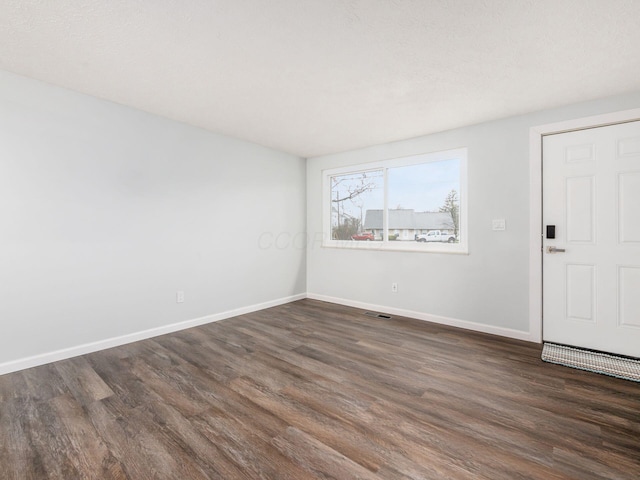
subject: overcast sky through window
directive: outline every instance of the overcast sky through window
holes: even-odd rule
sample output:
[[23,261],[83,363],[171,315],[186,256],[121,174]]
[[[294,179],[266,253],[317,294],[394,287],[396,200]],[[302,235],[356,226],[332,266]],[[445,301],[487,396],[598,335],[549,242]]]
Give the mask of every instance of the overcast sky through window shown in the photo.
[[[403,208],[408,209],[413,209],[417,212],[423,212],[428,211],[437,212],[444,203],[447,196],[452,189],[460,193],[460,161],[456,159],[450,159],[388,169],[388,187],[389,191],[388,204],[389,209]],[[367,182],[372,182],[376,185],[372,190],[361,194],[353,199],[342,202],[340,207],[342,212],[357,218],[368,209],[383,209],[383,183],[382,170],[371,172],[367,172]],[[333,177],[340,180],[338,185],[332,191],[332,198],[342,198],[349,189],[354,189],[363,182],[361,172]]]

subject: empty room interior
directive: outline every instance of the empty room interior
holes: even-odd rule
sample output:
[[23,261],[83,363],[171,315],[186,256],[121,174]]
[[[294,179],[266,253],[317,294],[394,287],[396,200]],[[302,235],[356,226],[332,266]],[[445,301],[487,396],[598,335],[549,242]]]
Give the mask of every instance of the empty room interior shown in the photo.
[[640,2],[631,0],[255,0],[75,1],[1,0],[0,15],[0,479],[385,479],[640,479]]

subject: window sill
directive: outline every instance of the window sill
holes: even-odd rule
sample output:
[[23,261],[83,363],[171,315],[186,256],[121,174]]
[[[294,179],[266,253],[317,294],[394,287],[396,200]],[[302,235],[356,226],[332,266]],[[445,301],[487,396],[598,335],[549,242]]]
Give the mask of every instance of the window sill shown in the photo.
[[428,243],[421,243],[413,241],[391,241],[387,242],[375,241],[341,241],[331,240],[322,242],[322,248],[331,248],[352,250],[373,251],[396,251],[416,253],[439,253],[465,255],[469,254],[467,246],[462,244]]

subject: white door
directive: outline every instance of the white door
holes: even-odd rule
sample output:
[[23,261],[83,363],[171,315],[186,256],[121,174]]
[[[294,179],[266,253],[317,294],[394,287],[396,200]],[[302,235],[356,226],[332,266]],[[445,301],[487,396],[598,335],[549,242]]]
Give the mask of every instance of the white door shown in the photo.
[[[546,136],[543,141],[543,336],[546,341],[636,357],[640,357],[640,121]],[[547,225],[555,227],[555,239],[547,238]]]

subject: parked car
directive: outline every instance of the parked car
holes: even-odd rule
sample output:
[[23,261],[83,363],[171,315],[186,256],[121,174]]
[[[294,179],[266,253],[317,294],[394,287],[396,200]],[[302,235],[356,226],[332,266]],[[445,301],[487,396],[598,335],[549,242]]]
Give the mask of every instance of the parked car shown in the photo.
[[416,241],[421,242],[439,242],[454,243],[456,240],[456,236],[452,234],[445,233],[438,230],[434,230],[424,234],[420,234],[416,235]]
[[388,234],[388,239],[391,241],[397,240],[399,236],[400,235],[396,233],[394,234]]
[[356,234],[355,234],[351,236],[352,241],[353,240],[360,241],[372,241],[376,238],[374,238],[374,234],[369,232],[364,232]]

